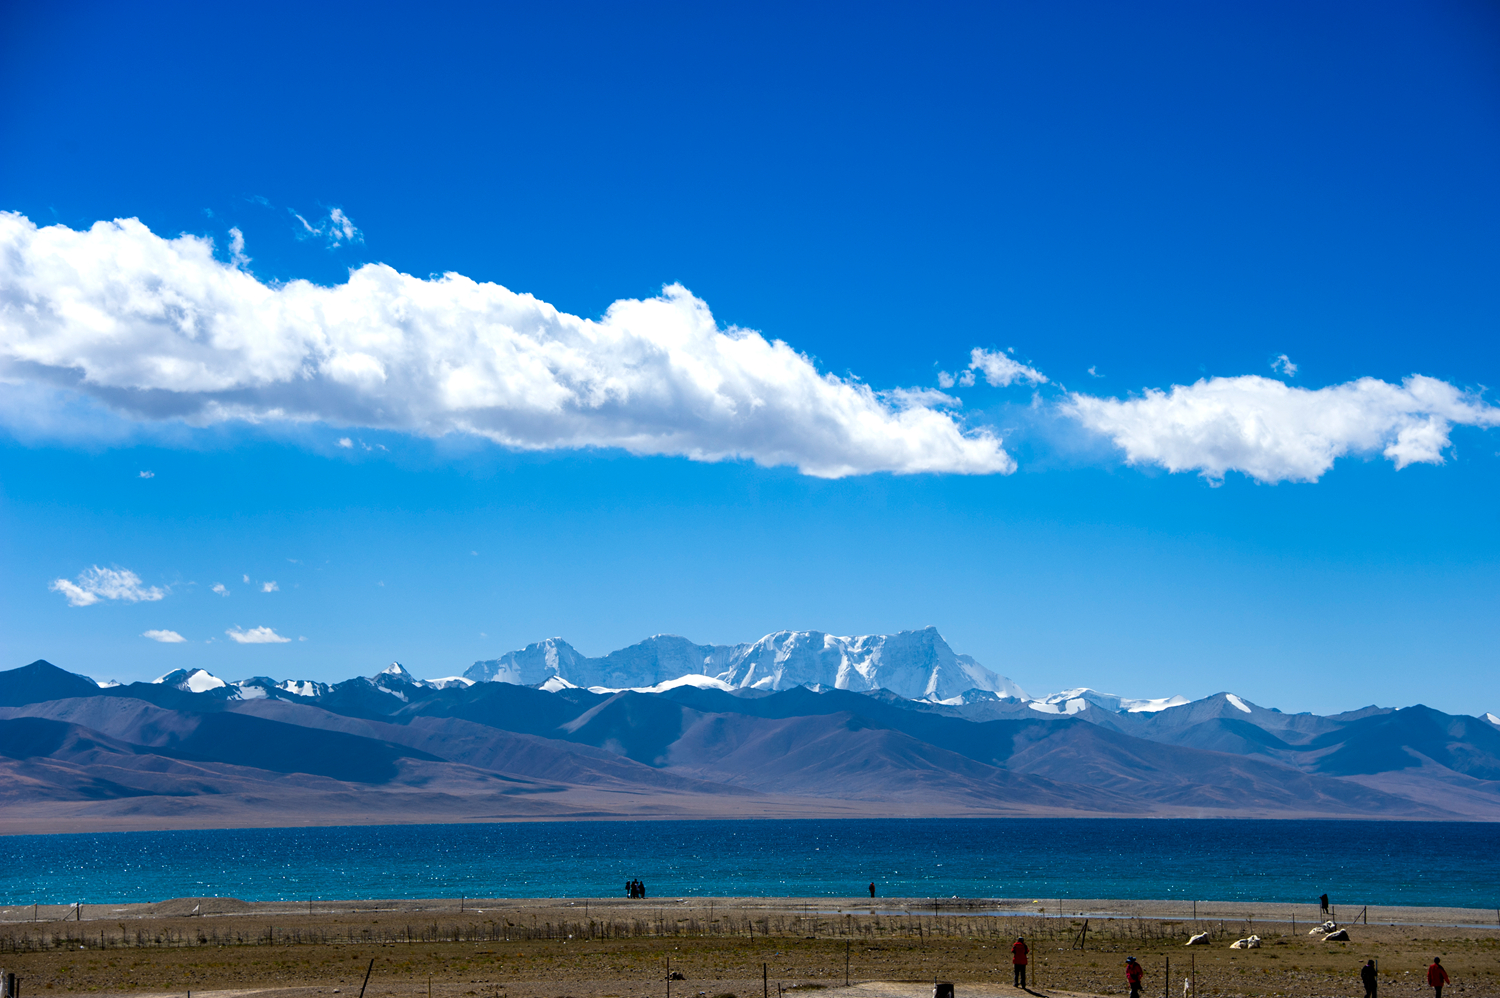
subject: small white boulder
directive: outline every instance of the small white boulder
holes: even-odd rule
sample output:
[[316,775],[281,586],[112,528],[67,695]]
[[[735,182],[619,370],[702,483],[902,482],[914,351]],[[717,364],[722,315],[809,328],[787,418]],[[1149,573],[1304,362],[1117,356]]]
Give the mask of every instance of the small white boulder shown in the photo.
[[1191,936],[1185,945],[1189,946],[1198,945],[1209,945],[1211,942],[1209,932],[1203,932]]
[[1230,944],[1230,948],[1237,949],[1262,948],[1262,941],[1258,935],[1251,935],[1249,937],[1237,940]]

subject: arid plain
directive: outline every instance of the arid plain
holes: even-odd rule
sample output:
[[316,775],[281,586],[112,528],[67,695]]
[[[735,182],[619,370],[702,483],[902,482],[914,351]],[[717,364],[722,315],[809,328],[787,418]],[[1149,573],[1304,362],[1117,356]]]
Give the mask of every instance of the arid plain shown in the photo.
[[[1349,942],[1325,942],[1307,932],[1317,921],[1317,906],[1197,902],[1170,901],[891,899],[486,899],[294,903],[190,897],[148,905],[0,907],[0,967],[18,975],[24,998],[88,994],[214,998],[340,996],[383,998],[669,998],[749,998],[825,989],[856,998],[917,998],[931,994],[934,980],[955,982],[958,997],[1014,994],[1009,946],[1019,934],[1032,944],[1030,994],[1124,994],[1123,964],[1133,954],[1147,969],[1145,994],[1182,994],[1184,979],[1195,977],[1194,995],[1307,996],[1359,994],[1357,971],[1367,958],[1378,960],[1382,996],[1428,995],[1424,970],[1437,955],[1454,979],[1448,995],[1500,996],[1500,913],[1471,909],[1375,908],[1353,913]],[[1255,933],[1263,942],[1259,949],[1230,949],[1230,943]],[[1210,945],[1184,946],[1193,931],[1210,932]]]

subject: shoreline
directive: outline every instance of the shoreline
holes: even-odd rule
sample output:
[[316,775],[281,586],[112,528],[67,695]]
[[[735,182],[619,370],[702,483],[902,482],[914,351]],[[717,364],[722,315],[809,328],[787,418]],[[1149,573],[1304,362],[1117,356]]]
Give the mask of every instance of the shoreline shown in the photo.
[[[1326,920],[1316,904],[1264,901],[1065,898],[919,898],[695,896],[630,899],[619,897],[364,899],[288,901],[245,901],[235,898],[201,896],[137,902],[83,902],[81,913],[69,904],[0,905],[0,925],[56,925],[64,923],[191,917],[304,917],[397,914],[468,916],[554,912],[585,918],[661,917],[665,912],[697,916],[717,910],[755,917],[770,915],[832,917],[848,915],[890,918],[1031,917],[1042,923],[1087,919],[1105,922],[1144,920],[1168,924],[1222,923],[1224,927],[1264,925],[1308,930]],[[1330,918],[1341,926],[1367,925],[1500,930],[1500,909],[1403,905],[1333,906]]]

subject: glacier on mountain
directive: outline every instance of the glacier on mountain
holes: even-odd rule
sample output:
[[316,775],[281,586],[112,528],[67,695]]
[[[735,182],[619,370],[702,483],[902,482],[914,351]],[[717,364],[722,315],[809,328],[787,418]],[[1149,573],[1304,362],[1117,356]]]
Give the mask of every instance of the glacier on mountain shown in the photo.
[[467,679],[537,685],[557,676],[575,686],[615,690],[652,688],[688,676],[709,677],[729,688],[774,691],[813,685],[870,693],[883,688],[910,699],[944,700],[977,689],[1020,699],[1031,699],[1011,680],[988,669],[969,656],[955,654],[934,627],[888,635],[845,637],[814,631],[779,631],[746,645],[697,645],[683,637],[660,635],[597,659],[584,656],[560,638],[547,639],[496,659],[477,662],[464,674]]

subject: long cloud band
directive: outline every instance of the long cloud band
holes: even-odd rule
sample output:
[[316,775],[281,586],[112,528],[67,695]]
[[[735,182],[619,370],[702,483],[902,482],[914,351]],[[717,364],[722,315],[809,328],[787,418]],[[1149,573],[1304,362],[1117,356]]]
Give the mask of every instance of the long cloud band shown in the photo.
[[857,381],[819,372],[806,356],[750,330],[718,328],[706,304],[675,284],[654,299],[617,301],[599,322],[565,314],[536,298],[454,274],[423,281],[379,264],[364,265],[336,288],[295,281],[274,288],[214,256],[211,241],[189,235],[164,240],[135,219],[101,222],[82,232],[59,226],[39,228],[18,213],[0,214],[0,357],[6,378],[64,384],[138,416],[192,421],[295,419],[431,434],[469,432],[518,449],[618,447],[633,453],[679,455],[704,461],[745,458],[826,478],[873,472],[1009,473],[1016,466],[992,431],[965,431],[946,408],[953,400],[935,391],[876,392]]
[[[379,264],[364,265],[335,288],[299,281],[271,287],[243,269],[243,245],[235,232],[230,263],[214,258],[212,240],[187,235],[165,240],[134,219],[99,222],[86,231],[38,226],[17,213],[0,213],[0,379],[79,391],[138,418],[208,423],[226,420],[298,420],[426,434],[471,433],[517,449],[616,447],[637,454],[675,455],[703,461],[746,459],[830,478],[875,472],[1005,474],[1017,467],[993,430],[960,425],[954,397],[931,389],[873,390],[859,381],[820,372],[806,356],[753,330],[719,328],[706,303],[674,284],[650,300],[619,300],[597,321],[566,314],[531,296],[455,274],[424,281]],[[1443,462],[1453,425],[1500,426],[1500,410],[1442,380],[1414,375],[1398,386],[1372,378],[1310,390],[1257,376],[1218,377],[1122,400],[1067,393],[1045,410],[1113,440],[1130,463],[1201,473],[1214,481],[1235,470],[1264,482],[1316,480],[1345,454],[1382,453],[1397,465]],[[966,372],[938,375],[942,386],[1050,384],[1044,374],[1001,353],[974,349]],[[1289,377],[1297,369],[1284,355],[1278,362]]]

